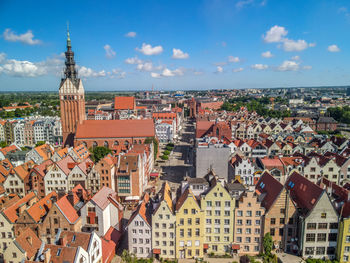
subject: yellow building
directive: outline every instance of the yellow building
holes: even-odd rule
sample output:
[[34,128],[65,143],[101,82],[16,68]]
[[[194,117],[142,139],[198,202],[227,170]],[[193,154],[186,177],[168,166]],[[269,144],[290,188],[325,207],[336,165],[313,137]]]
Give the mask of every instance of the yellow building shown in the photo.
[[203,243],[204,235],[203,226],[204,216],[203,212],[200,207],[199,202],[193,194],[191,190],[187,189],[182,193],[176,204],[176,258],[203,258]]
[[350,202],[346,202],[342,208],[342,212],[341,216],[342,220],[340,222],[338,230],[337,251],[337,258],[340,263],[350,262]]
[[233,228],[234,218],[235,198],[232,197],[222,183],[213,178],[210,189],[205,196],[202,196],[201,202],[201,206],[204,212],[205,219],[204,224],[205,239],[204,240],[204,251],[208,253],[221,254],[230,253],[233,240]]
[[176,218],[174,212],[174,207],[172,201],[171,191],[169,186],[167,182],[165,182],[161,190],[158,194],[158,202],[155,203],[155,209],[152,215],[152,242],[153,254],[155,258],[168,258],[172,259],[175,258],[175,228]]

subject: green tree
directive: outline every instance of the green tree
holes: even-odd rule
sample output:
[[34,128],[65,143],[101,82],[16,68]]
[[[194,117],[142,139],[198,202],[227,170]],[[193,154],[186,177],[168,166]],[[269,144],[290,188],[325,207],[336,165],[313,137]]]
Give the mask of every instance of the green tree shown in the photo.
[[263,239],[263,246],[265,254],[270,256],[271,254],[273,243],[272,237],[271,237],[270,233],[266,233]]
[[35,147],[41,146],[41,145],[45,144],[45,141],[38,141],[35,145]]
[[0,148],[3,148],[7,146],[7,143],[4,141],[0,141]]
[[159,144],[158,140],[154,137],[147,137],[144,142],[144,144],[151,144],[153,141],[154,151],[154,160],[156,160],[158,152]]
[[96,163],[107,155],[112,152],[109,148],[100,146],[97,147],[89,149],[91,154],[91,159]]

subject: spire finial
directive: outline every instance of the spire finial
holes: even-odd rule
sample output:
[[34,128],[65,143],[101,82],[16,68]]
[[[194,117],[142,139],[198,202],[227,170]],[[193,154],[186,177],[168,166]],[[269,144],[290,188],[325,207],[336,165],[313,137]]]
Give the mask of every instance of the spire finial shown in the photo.
[[69,29],[69,21],[67,21],[67,46],[69,46],[70,48],[71,44],[70,36]]

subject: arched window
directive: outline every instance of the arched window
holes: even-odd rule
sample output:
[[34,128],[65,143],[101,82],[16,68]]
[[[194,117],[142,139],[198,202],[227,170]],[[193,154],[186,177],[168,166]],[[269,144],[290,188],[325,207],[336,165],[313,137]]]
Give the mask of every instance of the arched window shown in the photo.
[[134,140],[134,144],[137,144],[137,140]]
[[143,141],[139,140],[139,144],[142,144],[142,142]]
[[86,147],[87,147],[87,143],[84,141],[81,143]]
[[119,144],[119,142],[118,141],[114,141],[114,146],[118,146]]
[[93,143],[93,148],[95,148],[99,145],[98,144],[95,140]]
[[130,143],[126,140],[124,143],[124,145],[128,146],[129,144]]
[[219,139],[219,128],[217,128],[216,131],[216,135]]
[[109,148],[109,145],[107,141],[104,142],[104,147]]

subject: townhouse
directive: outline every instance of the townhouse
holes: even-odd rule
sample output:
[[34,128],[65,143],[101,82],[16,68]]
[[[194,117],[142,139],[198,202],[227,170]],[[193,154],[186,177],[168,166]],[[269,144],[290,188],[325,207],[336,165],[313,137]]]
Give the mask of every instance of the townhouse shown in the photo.
[[233,238],[234,236],[234,242],[232,245],[233,253],[237,253],[239,255],[255,255],[259,254],[262,250],[261,244],[262,244],[263,231],[263,227],[262,220],[265,213],[265,209],[259,200],[259,197],[251,186],[249,190],[248,188],[239,198],[236,203],[236,207],[234,217],[235,222],[234,225]]
[[204,212],[204,240],[203,248],[206,253],[212,253],[220,255],[231,253],[231,245],[233,242],[234,214],[236,199],[232,197],[226,188],[224,181],[221,181],[214,177],[210,182],[210,187],[206,193],[202,195],[200,200],[202,209]]
[[128,237],[128,248],[131,253],[135,254],[136,257],[141,258],[148,258],[152,256],[152,222],[152,204],[149,200],[148,194],[145,194],[145,196],[131,216],[129,220],[127,225]]
[[176,258],[203,258],[204,240],[204,221],[204,214],[201,209],[199,201],[194,195],[190,189],[186,189],[177,200],[175,208],[176,220]]
[[286,187],[289,192],[292,199],[298,207],[299,215],[298,230],[299,228],[298,239],[298,247],[300,255],[304,257],[310,257],[320,259],[325,258],[334,259],[336,250],[338,229],[338,213],[333,205],[327,192],[295,171],[288,179],[286,183]]
[[87,202],[83,206],[80,211],[82,223],[82,231],[87,232],[95,231],[100,237],[104,236],[111,227],[118,230],[118,231],[122,231],[123,206],[118,202],[118,198],[117,193],[110,188],[104,186]]
[[164,182],[160,191],[156,197],[154,204],[154,210],[152,214],[152,250],[153,254],[156,259],[165,258],[172,259],[176,257],[175,252],[175,242],[176,220],[174,210],[174,205],[172,199],[172,194],[169,186],[167,182]]

